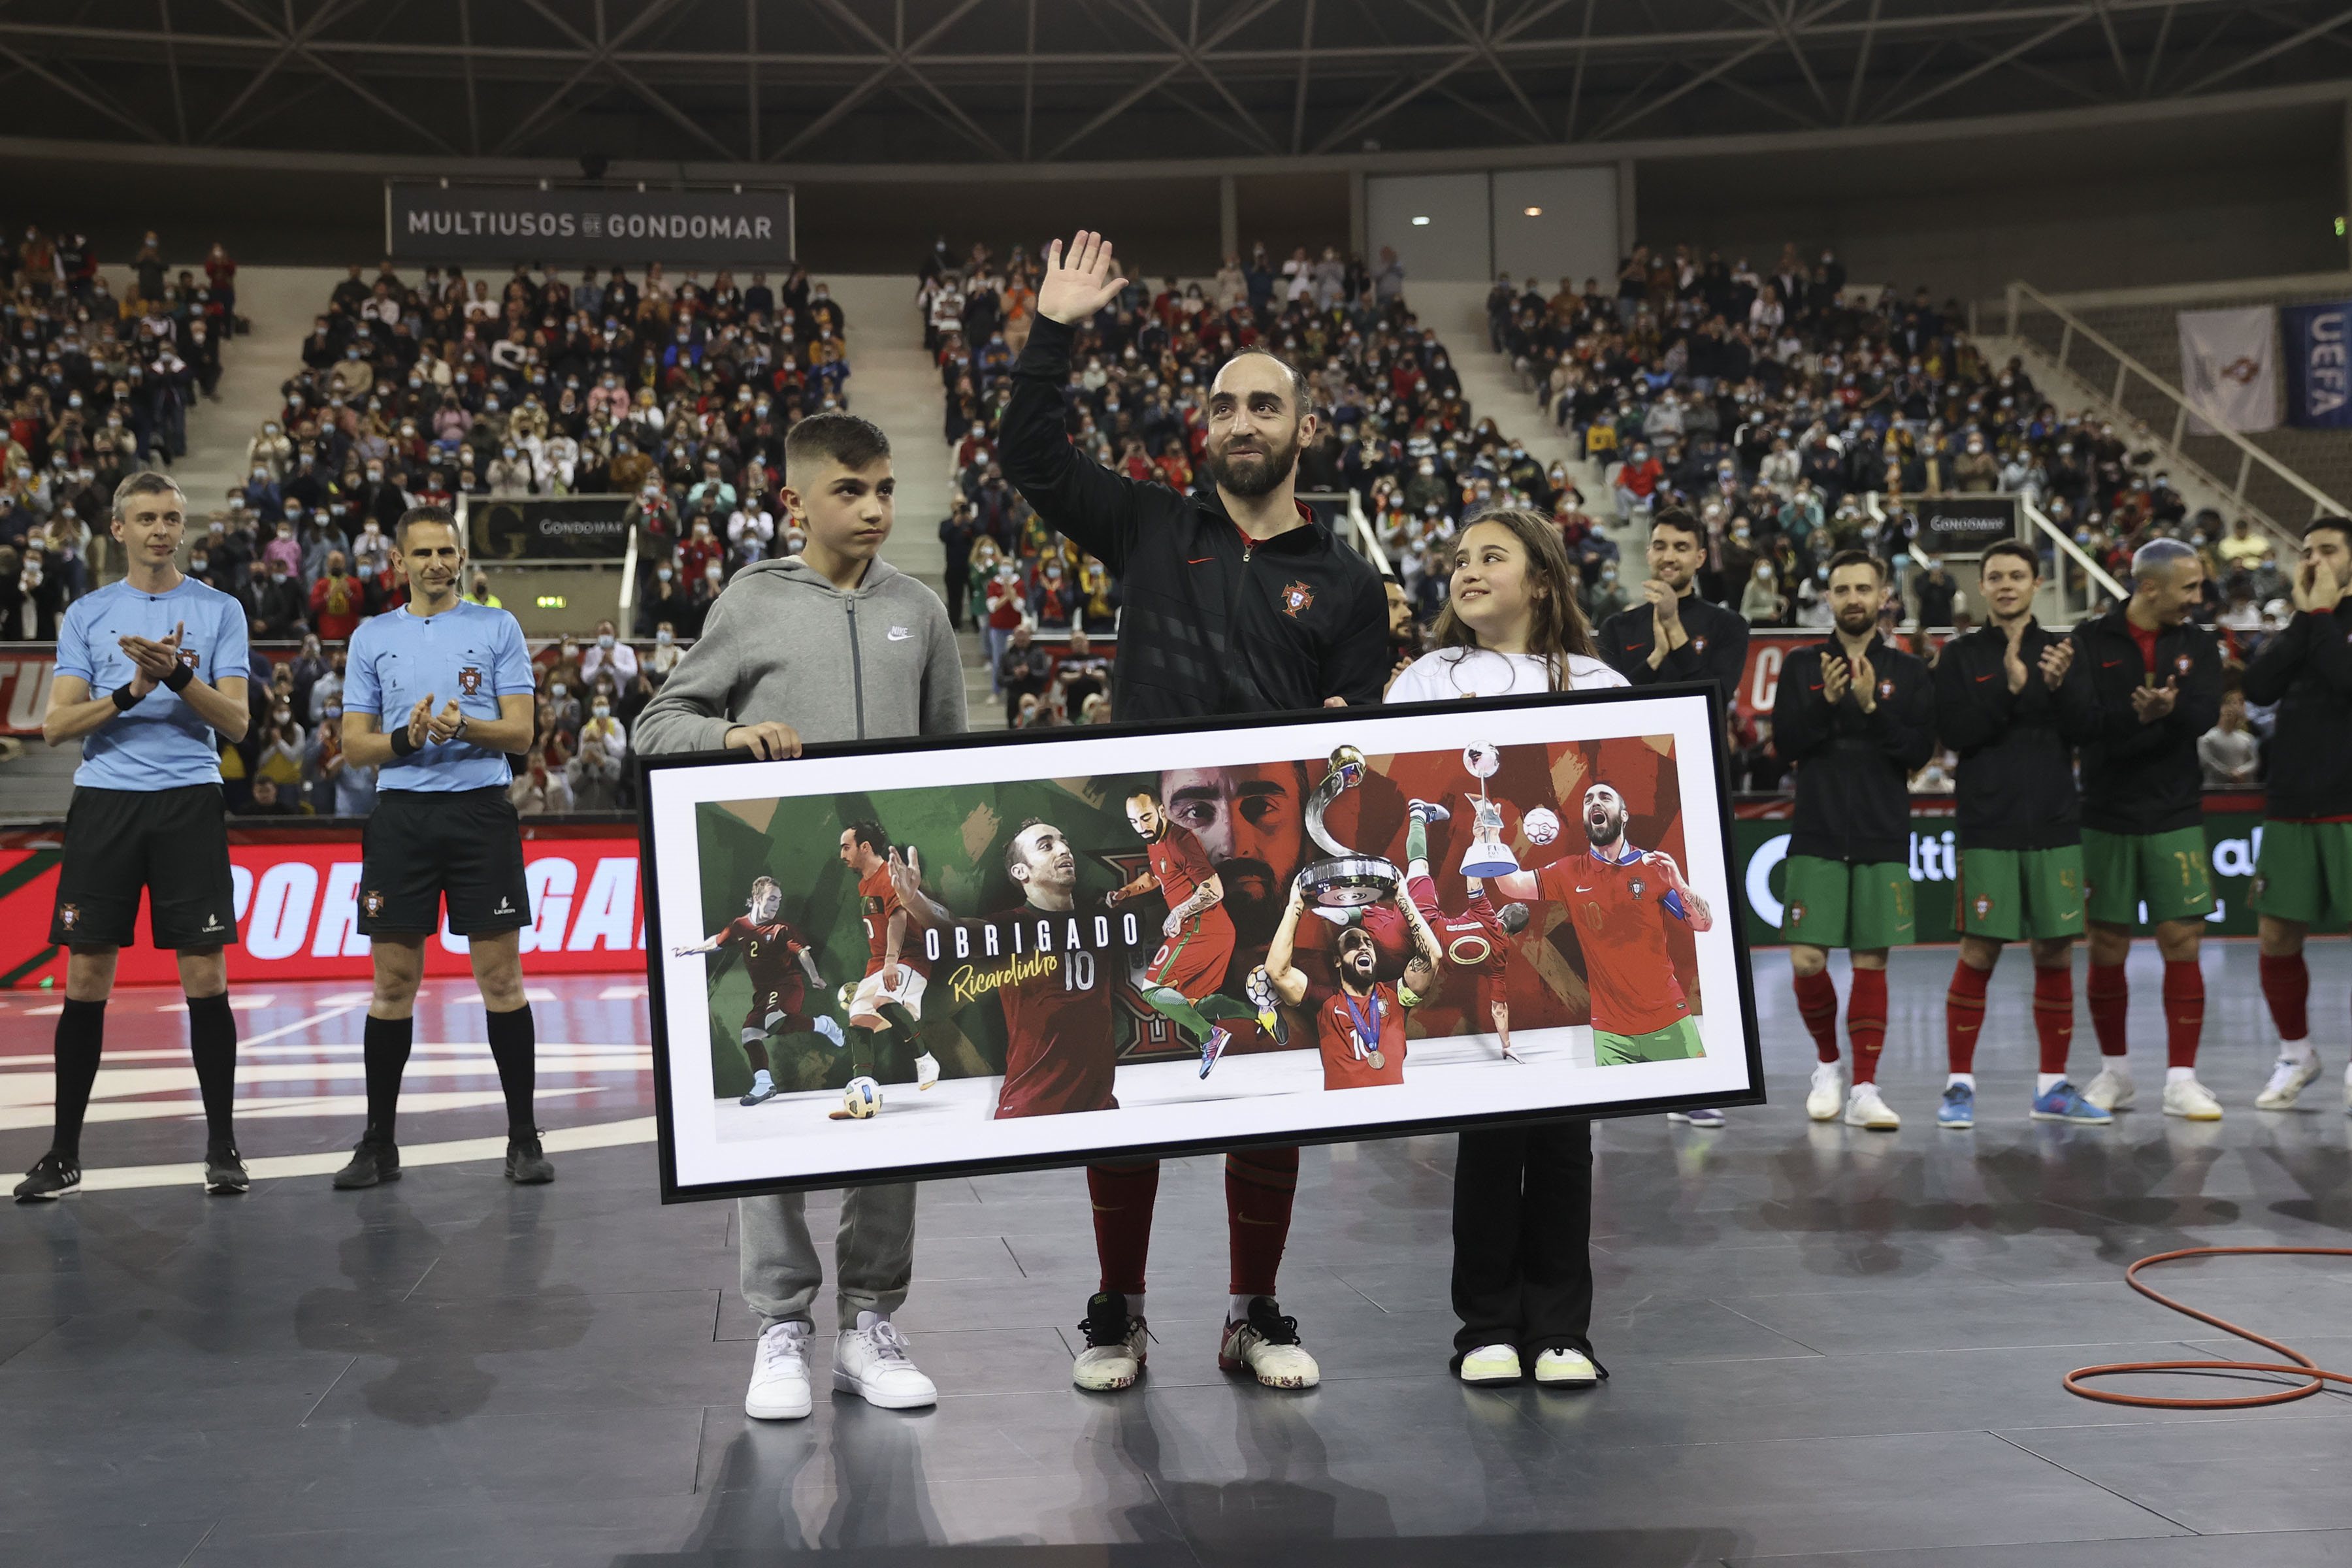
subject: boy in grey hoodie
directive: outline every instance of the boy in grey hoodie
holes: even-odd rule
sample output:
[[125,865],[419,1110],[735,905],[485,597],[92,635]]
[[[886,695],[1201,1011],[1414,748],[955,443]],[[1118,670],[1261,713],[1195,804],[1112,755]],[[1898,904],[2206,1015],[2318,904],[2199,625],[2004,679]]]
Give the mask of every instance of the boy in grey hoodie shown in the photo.
[[[931,590],[877,558],[893,523],[893,490],[887,437],[872,423],[843,412],[806,417],[787,437],[785,504],[808,538],[803,554],[745,567],[713,604],[703,631],[638,718],[633,743],[642,754],[741,749],[762,760],[798,756],[803,744],[963,731],[967,727],[961,666],[945,607]],[[899,1183],[845,1191],[835,1258],[842,1331],[835,1352],[834,1384],[886,1408],[931,1405],[937,1389],[915,1366],[889,1316],[903,1302],[910,1276],[916,1185]],[[753,1418],[796,1419],[813,1409],[806,1359],[812,1305],[824,1276],[797,1194],[739,1199],[740,1292],[763,1323],[745,1409]],[[882,1004],[893,1034],[911,1037],[912,1018],[895,1002]]]

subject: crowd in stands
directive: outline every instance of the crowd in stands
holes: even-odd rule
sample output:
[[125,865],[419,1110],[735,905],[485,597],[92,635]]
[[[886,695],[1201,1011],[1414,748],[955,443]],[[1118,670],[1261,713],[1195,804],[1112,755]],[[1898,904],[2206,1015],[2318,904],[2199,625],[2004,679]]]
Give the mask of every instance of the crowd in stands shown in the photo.
[[[633,626],[602,623],[589,643],[568,637],[539,653],[539,731],[513,787],[526,812],[625,807],[628,731],[734,571],[801,544],[779,518],[784,436],[804,414],[847,405],[846,314],[826,287],[797,268],[775,283],[764,273],[671,279],[662,267],[585,268],[577,279],[520,266],[499,283],[431,266],[412,280],[385,262],[372,275],[353,265],[314,321],[278,410],[250,440],[245,479],[205,520],[191,548],[189,573],[244,601],[255,643],[300,644],[293,658],[257,649],[254,733],[226,767],[240,810],[351,814],[364,807],[373,783],[341,763],[339,742],[341,645],[361,620],[404,605],[407,592],[392,561],[392,531],[409,505],[540,496],[625,497],[640,563]],[[482,603],[499,603],[478,572],[466,590]]]
[[114,573],[107,519],[114,487],[132,470],[171,464],[187,452],[187,411],[196,398],[216,396],[223,342],[239,329],[235,310],[236,263],[217,242],[199,265],[173,269],[163,257],[160,236],[151,230],[127,261],[119,293],[90,241],[79,233],[51,235],[34,225],[18,236],[0,228],[0,404],[7,413],[0,437],[0,640],[52,640],[65,605]]

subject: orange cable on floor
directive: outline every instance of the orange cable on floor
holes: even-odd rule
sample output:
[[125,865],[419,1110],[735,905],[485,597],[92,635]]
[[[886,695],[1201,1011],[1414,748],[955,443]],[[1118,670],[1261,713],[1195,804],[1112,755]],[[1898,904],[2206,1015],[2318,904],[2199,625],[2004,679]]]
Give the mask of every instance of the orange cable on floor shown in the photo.
[[[2325,1370],[2294,1348],[2167,1296],[2137,1278],[2142,1269],[2188,1258],[2279,1255],[2352,1258],[2352,1248],[2276,1247],[2217,1247],[2181,1249],[2144,1258],[2126,1269],[2126,1281],[2136,1290],[2162,1306],[2278,1353],[2293,1364],[2211,1360],[2121,1363],[2078,1368],[2061,1380],[2068,1392],[2087,1399],[2115,1405],[2170,1409],[2230,1409],[2281,1405],[2324,1392],[2330,1381],[2352,1385],[2352,1373]],[[2084,1380],[2104,1376],[2215,1371],[2279,1373],[2306,1379],[2301,1385],[2260,1394],[2207,1398],[2162,1397],[2116,1393],[2084,1386]]]

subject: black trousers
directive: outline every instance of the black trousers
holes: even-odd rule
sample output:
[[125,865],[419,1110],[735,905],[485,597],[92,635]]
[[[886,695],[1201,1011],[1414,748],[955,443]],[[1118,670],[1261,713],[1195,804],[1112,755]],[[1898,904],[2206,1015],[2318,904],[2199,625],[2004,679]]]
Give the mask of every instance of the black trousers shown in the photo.
[[1569,1121],[1465,1131],[1459,1134],[1454,1210],[1453,1307],[1462,1324],[1455,1336],[1457,1355],[1489,1343],[1512,1343],[1529,1359],[1548,1349],[1570,1348],[1591,1356],[1590,1326],[1594,1288],[1589,1250],[1591,1203],[1591,1144],[1589,1121]]

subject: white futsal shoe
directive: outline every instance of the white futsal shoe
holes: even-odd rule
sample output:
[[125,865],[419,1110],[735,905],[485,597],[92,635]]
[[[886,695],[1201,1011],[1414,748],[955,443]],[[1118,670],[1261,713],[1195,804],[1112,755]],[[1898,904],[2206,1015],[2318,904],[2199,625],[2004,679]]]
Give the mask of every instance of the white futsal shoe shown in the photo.
[[1808,1117],[1816,1121],[1830,1121],[1837,1119],[1845,1101],[1844,1083],[1841,1066],[1838,1062],[1820,1062],[1814,1068],[1805,1105]]
[[2223,1110],[2218,1099],[2198,1080],[2192,1077],[2167,1083],[2163,1090],[2162,1110],[2165,1115],[2198,1121],[2217,1121],[2222,1119]]
[[1853,1084],[1847,1099],[1843,1112],[1843,1121],[1850,1127],[1881,1131],[1897,1131],[1901,1124],[1899,1115],[1885,1104],[1874,1081]]
[[1089,1298],[1086,1318],[1078,1327],[1087,1345],[1074,1357],[1073,1382],[1077,1388],[1099,1392],[1112,1392],[1131,1386],[1139,1377],[1147,1360],[1149,1333],[1144,1318],[1131,1314],[1123,1293],[1105,1291]]
[[758,1420],[786,1420],[804,1418],[812,1413],[813,1402],[806,1357],[809,1325],[793,1321],[772,1324],[762,1332],[756,1346],[754,1372],[743,1404],[746,1415]]
[[916,1061],[919,1091],[929,1089],[938,1083],[940,1074],[940,1067],[936,1058],[927,1051],[918,1055]]
[[1515,1346],[1504,1342],[1476,1347],[1464,1355],[1457,1373],[1461,1381],[1472,1384],[1517,1384],[1524,1374],[1520,1354]]
[[1285,1389],[1307,1389],[1319,1383],[1319,1366],[1300,1342],[1295,1318],[1282,1315],[1273,1297],[1253,1297],[1245,1319],[1227,1321],[1221,1340],[1217,1364],[1226,1373],[1248,1372],[1264,1386]]
[[1538,1385],[1551,1387],[1590,1387],[1598,1384],[1599,1369],[1590,1358],[1572,1348],[1559,1347],[1543,1351],[1537,1360],[1534,1374]]
[[2288,1110],[2294,1104],[2303,1089],[2320,1077],[2321,1064],[2315,1052],[2303,1058],[2282,1058],[2275,1064],[2269,1079],[2255,1100],[2255,1108],[2268,1110]]
[[2120,1058],[2110,1058],[2104,1062],[2099,1072],[2083,1090],[2084,1099],[2102,1110],[2112,1112],[2130,1108],[2136,1098],[2136,1087],[2126,1068],[2120,1065]]

